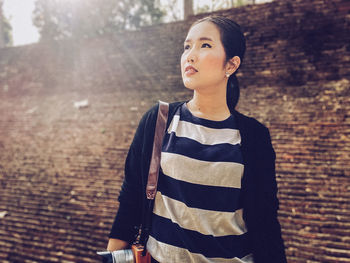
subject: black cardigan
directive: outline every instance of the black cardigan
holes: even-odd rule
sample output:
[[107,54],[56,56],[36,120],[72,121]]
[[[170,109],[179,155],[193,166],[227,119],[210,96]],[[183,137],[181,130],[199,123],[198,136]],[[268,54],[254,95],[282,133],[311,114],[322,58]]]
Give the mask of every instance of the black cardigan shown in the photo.
[[[272,146],[269,132],[266,127],[254,119],[235,111],[234,116],[241,135],[241,148],[244,164],[244,173],[242,179],[241,193],[243,208],[243,215],[251,241],[254,263],[286,263],[285,249],[281,233],[281,228],[277,218],[277,212],[279,205],[277,197],[277,185],[275,177],[275,153]],[[114,221],[109,237],[123,240],[132,243],[137,235],[140,224],[147,205],[145,191],[152,150],[158,104],[149,110],[143,117],[140,122],[128,153],[125,164],[125,176],[121,191],[118,199],[120,203],[119,209]],[[168,126],[177,109],[183,102],[170,103],[169,111]]]

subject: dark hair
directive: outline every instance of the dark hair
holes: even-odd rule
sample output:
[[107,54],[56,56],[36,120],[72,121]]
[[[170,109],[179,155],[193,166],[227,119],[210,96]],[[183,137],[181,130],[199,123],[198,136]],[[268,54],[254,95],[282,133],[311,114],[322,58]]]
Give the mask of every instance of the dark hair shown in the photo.
[[[246,43],[244,35],[241,30],[240,25],[235,22],[227,17],[219,16],[209,16],[200,19],[194,22],[192,26],[202,22],[208,21],[213,23],[219,29],[222,43],[226,54],[226,62],[227,62],[236,55],[240,58],[242,64],[246,47]],[[240,93],[239,85],[238,80],[236,75],[237,69],[235,73],[230,76],[228,80],[226,100],[231,113],[233,112],[238,102]]]

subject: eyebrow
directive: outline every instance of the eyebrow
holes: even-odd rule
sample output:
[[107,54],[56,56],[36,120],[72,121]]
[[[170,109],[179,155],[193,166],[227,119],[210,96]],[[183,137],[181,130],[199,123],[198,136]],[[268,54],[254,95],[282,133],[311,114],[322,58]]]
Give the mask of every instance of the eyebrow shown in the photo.
[[[209,41],[213,41],[211,38],[207,37],[203,37],[199,38],[200,41],[204,41],[205,40]],[[193,41],[190,39],[186,39],[184,42],[185,43]]]

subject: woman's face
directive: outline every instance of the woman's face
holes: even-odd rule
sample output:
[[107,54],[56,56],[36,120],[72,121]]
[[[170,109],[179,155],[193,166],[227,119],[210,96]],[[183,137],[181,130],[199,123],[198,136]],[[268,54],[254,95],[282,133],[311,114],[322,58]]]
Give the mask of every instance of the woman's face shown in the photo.
[[205,21],[193,26],[189,31],[184,44],[184,51],[181,57],[181,67],[182,77],[185,87],[194,90],[214,89],[221,86],[226,88],[227,80],[225,73],[226,71],[225,66],[226,56],[224,48],[222,44],[219,31],[213,23]]

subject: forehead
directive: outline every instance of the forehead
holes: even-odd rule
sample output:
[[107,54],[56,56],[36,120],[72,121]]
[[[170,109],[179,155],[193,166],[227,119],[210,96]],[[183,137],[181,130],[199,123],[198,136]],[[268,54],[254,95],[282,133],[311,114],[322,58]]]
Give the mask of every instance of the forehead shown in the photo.
[[209,38],[213,40],[214,41],[221,41],[220,36],[220,32],[216,25],[211,22],[207,21],[205,21],[197,24],[190,28],[190,29],[187,35],[186,40],[196,41],[201,39],[202,38]]

